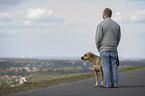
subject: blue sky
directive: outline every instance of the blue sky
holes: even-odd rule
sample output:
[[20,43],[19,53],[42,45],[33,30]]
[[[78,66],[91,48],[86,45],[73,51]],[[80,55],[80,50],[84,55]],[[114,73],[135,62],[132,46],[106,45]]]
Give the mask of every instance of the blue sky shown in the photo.
[[112,9],[113,13],[112,19],[119,23],[121,27],[122,36],[120,44],[118,48],[120,58],[121,57],[140,57],[145,58],[145,42],[144,44],[145,38],[145,5],[144,7],[145,1],[143,0],[0,0],[0,57],[32,57],[43,56],[41,57],[50,56],[71,56],[80,57],[85,53],[90,51],[98,55],[99,55],[95,45],[95,38],[96,28],[99,23],[103,20],[102,15],[103,10],[107,7]]

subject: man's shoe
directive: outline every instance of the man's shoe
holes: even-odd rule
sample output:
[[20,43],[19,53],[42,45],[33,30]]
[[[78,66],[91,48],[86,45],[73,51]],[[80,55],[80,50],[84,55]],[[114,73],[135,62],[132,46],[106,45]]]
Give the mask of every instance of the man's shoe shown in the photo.
[[118,88],[118,86],[111,86],[111,88]]
[[99,88],[111,88],[106,86],[101,85],[100,84]]

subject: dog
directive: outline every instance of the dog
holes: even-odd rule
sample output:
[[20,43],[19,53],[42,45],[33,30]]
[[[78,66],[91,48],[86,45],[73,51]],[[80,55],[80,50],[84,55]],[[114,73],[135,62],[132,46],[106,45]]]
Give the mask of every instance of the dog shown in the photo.
[[[91,62],[92,62],[94,70],[94,72],[96,80],[96,84],[93,86],[97,87],[98,85],[98,74],[100,71],[101,81],[101,86],[103,82],[103,72],[102,68],[101,61],[100,57],[96,55],[91,52],[88,52],[84,54],[85,55],[81,57],[81,59],[86,61],[87,60]],[[118,55],[117,58],[117,62],[116,60],[117,67],[118,69],[119,64],[120,64]],[[110,83],[111,85],[111,82]]]
[[85,55],[81,57],[81,59],[86,61],[87,60],[91,62],[92,62],[94,70],[94,72],[96,80],[96,84],[93,86],[97,87],[98,85],[98,74],[100,71],[101,81],[101,86],[103,82],[103,73],[102,68],[101,61],[100,57],[96,55],[91,52],[86,52],[88,53],[84,54]]

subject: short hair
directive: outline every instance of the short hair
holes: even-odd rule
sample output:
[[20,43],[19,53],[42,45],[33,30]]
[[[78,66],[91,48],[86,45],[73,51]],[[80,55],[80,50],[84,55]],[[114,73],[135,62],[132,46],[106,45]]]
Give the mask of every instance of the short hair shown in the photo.
[[109,8],[105,8],[103,12],[107,17],[111,17],[112,15],[112,10]]

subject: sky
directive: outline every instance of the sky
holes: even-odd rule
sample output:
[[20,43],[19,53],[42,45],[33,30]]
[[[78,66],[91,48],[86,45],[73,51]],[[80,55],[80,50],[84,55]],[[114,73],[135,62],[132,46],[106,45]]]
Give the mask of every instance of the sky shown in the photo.
[[102,13],[105,8],[111,8],[113,13],[111,18],[118,23],[121,27],[121,39],[120,43],[118,47],[118,53],[120,57],[132,57],[145,58],[145,9],[145,0],[0,0],[0,57],[48,57],[52,57],[56,56],[61,57],[81,57],[84,53],[88,52],[92,52],[97,55],[100,55],[96,48],[95,41],[95,37],[97,25],[103,20]]

